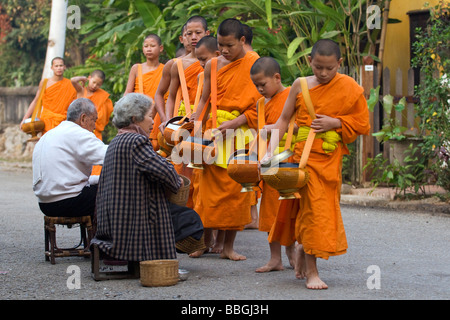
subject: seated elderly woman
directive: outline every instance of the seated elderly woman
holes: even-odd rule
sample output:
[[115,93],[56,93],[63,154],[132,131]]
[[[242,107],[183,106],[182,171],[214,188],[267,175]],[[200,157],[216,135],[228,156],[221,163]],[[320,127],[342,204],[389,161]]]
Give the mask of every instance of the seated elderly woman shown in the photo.
[[[174,226],[171,214],[172,206],[168,201],[167,196],[168,192],[176,193],[182,184],[182,180],[171,163],[156,153],[153,149],[149,136],[153,126],[153,121],[151,115],[152,100],[144,95],[131,92],[119,100],[115,105],[113,123],[118,129],[118,134],[110,143],[105,157],[102,171],[99,181],[97,200],[97,232],[91,243],[97,244],[100,251],[111,259],[130,261],[138,261],[162,259],[176,259],[176,234],[181,234]],[[187,229],[192,230],[192,225],[196,225],[195,232],[181,232],[185,238],[194,234],[198,239],[203,233],[203,227],[199,218],[195,211],[188,211],[194,215]]]

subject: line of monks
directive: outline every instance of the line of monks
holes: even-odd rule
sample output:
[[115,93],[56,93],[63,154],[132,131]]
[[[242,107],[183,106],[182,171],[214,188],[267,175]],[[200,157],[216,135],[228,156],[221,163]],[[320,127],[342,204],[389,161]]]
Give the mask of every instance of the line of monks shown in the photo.
[[[306,277],[308,289],[326,289],[327,285],[318,277],[316,259],[346,253],[347,243],[339,206],[342,156],[349,153],[345,145],[355,140],[357,135],[369,133],[368,111],[361,87],[352,79],[336,72],[341,62],[339,47],[333,42],[324,42],[317,46],[317,57],[311,53],[310,62],[315,76],[307,77],[310,94],[317,117],[314,121],[310,118],[297,79],[291,87],[283,87],[279,65],[273,58],[261,57],[251,48],[252,38],[251,28],[234,19],[224,19],[217,31],[217,38],[211,35],[205,19],[196,15],[186,21],[179,38],[182,47],[175,58],[162,65],[159,58],[164,49],[159,37],[153,34],[146,37],[142,47],[146,62],[132,65],[124,94],[135,92],[147,95],[155,101],[153,110],[154,126],[150,137],[155,150],[159,150],[158,136],[172,117],[189,115],[190,121],[202,121],[204,131],[213,128],[225,135],[228,130],[259,130],[257,101],[264,96],[264,122],[268,131],[275,129],[285,132],[291,116],[295,113],[297,128],[309,127],[324,135],[314,140],[308,166],[311,176],[308,186],[302,189],[299,199],[278,200],[278,192],[263,182],[259,185],[262,191],[241,192],[242,186],[227,175],[226,162],[204,165],[202,169],[189,168],[186,164],[174,164],[177,172],[191,179],[191,190],[187,206],[194,209],[201,217],[205,230],[206,251],[192,253],[191,257],[198,257],[207,252],[219,253],[223,259],[246,260],[245,256],[236,252],[233,247],[237,232],[251,227],[267,233],[271,254],[269,262],[255,271],[260,272],[282,270],[281,247],[285,246],[290,265],[295,269],[297,279]],[[41,80],[36,97],[30,105],[23,119],[29,118],[38,102],[40,90],[45,90],[41,101],[43,108],[40,118],[45,122],[45,132],[55,127],[64,119],[69,104],[76,98],[85,97],[93,101],[98,111],[95,133],[100,140],[113,111],[113,104],[107,92],[101,88],[106,76],[100,69],[86,77],[63,78],[65,66],[63,58],[55,58],[52,62],[53,77],[47,80],[45,89]],[[306,139],[296,139],[293,144],[294,155],[288,161],[299,162]],[[326,132],[334,132],[335,140],[331,151],[324,147],[327,137]],[[269,142],[267,154],[271,155],[283,140],[282,134],[280,140]],[[209,116],[210,106],[214,95],[217,112],[213,117]],[[230,147],[220,150],[224,159],[228,159]],[[99,175],[100,168],[93,168],[93,175]],[[260,201],[259,218],[257,208]]]

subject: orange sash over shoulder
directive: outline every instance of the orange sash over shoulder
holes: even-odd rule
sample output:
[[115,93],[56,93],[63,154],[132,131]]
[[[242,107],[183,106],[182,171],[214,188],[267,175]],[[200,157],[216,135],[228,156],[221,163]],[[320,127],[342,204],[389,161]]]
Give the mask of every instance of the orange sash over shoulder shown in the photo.
[[[195,211],[199,213],[205,228],[209,228],[229,230],[243,230],[245,226],[251,222],[251,217],[250,210],[252,202],[252,193],[245,192],[241,192],[242,186],[228,176],[226,169],[215,165],[205,165],[199,184],[199,194],[195,204]],[[257,123],[256,103],[261,96],[252,82],[250,76],[250,69],[253,64],[258,58],[257,54],[253,53],[247,53],[245,57],[236,61],[232,62],[218,70],[217,75],[217,109],[231,112],[236,110],[246,115],[247,119],[252,119],[253,123]],[[207,128],[212,128],[213,124],[211,118],[207,122]]]
[[165,64],[160,64],[157,69],[148,72],[144,74],[142,74],[142,69],[140,72],[142,76],[142,87],[140,87],[139,79],[139,69],[142,68],[142,64],[138,66],[138,75],[135,82],[135,88],[134,92],[145,94],[153,99],[155,95],[157,89],[162,76],[162,72]]
[[[135,81],[135,88],[134,92],[145,94],[153,99],[157,90],[160,81],[162,76],[164,65],[160,63],[157,69],[146,73],[142,75],[142,66],[140,63],[138,66],[138,75]],[[159,127],[161,123],[160,115],[157,113],[154,119],[153,129],[151,133],[149,138],[152,140],[152,144],[155,151],[159,149],[159,146],[157,142],[157,136],[159,131]]]
[[41,115],[41,119],[45,124],[44,133],[56,127],[61,122],[66,119],[67,110],[71,102],[76,99],[77,93],[70,80],[65,78],[62,79],[62,80],[55,83],[47,88],[42,88],[42,90],[45,90],[42,102],[43,109]]
[[[335,150],[327,153],[322,149],[323,139],[315,138],[308,160],[307,166],[310,176],[307,186],[300,190],[300,206],[296,220],[295,233],[297,241],[302,244],[306,254],[326,259],[330,256],[344,254],[347,249],[347,243],[344,226],[340,209],[340,188],[342,183],[341,168],[343,155],[349,153],[345,144],[353,142],[358,135],[369,134],[369,114],[366,100],[363,94],[363,89],[351,78],[345,75],[337,74],[328,84],[318,85],[309,90],[316,114],[321,114],[342,120],[342,128],[335,131],[342,136],[342,141],[338,142]],[[302,93],[297,96],[297,108],[296,122],[299,127],[312,125],[305,105]],[[294,159],[298,162],[305,144],[303,141],[296,144],[294,150]]]
[[217,102],[218,110],[224,110],[230,112],[237,111],[241,114],[245,114],[249,127],[255,129],[257,128],[257,114],[255,106],[257,101],[261,96],[254,85],[249,75],[250,74],[250,70],[254,63],[260,56],[254,52],[247,52],[244,57],[225,66],[218,71],[217,98]]
[[195,100],[197,91],[198,83],[198,75],[204,71],[202,67],[201,66],[199,61],[195,62],[189,66],[184,70],[186,83],[189,95],[189,100],[192,105],[193,105]]

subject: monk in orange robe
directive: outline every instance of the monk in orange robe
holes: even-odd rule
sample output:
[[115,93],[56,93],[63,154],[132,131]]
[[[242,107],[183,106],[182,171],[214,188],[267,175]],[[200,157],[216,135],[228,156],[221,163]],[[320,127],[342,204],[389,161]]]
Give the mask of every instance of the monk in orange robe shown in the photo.
[[[276,123],[283,109],[286,100],[291,88],[285,88],[281,81],[281,71],[280,66],[275,59],[268,57],[262,57],[255,62],[250,72],[252,81],[260,93],[265,97],[264,108],[258,109],[258,114],[263,111],[264,123],[268,125]],[[298,200],[279,200],[279,192],[263,181],[262,188],[258,229],[269,234],[277,216],[282,217],[296,215],[296,211],[292,212],[292,208],[298,209]],[[258,273],[273,271],[278,271],[284,269],[281,256],[281,240],[286,247],[286,253],[290,263],[294,268],[294,241],[284,241],[277,234],[269,244],[271,256],[267,264],[256,269]],[[282,202],[287,202],[282,206],[280,206]],[[258,151],[264,154],[265,150]]]
[[[317,267],[317,258],[328,259],[329,256],[344,254],[348,248],[340,208],[340,189],[342,181],[341,171],[343,155],[349,153],[346,145],[356,140],[358,135],[368,135],[370,129],[368,107],[362,88],[351,78],[337,72],[342,60],[338,44],[331,40],[321,39],[313,46],[309,60],[314,75],[306,78],[310,96],[314,106],[315,116],[313,121],[305,105],[303,93],[299,78],[294,82],[279,120],[273,125],[266,126],[267,131],[278,130],[285,133],[292,114],[296,111],[296,123],[300,129],[297,139],[301,132],[308,132],[313,129],[316,134],[308,161],[306,166],[310,175],[307,185],[300,190],[300,206],[297,216],[295,230],[295,237],[299,244],[296,266],[296,278],[306,278],[306,286],[310,289],[324,289],[328,288],[327,284],[321,280]],[[268,161],[279,142],[274,139],[270,143],[267,153],[262,162]],[[294,158],[298,163],[306,141],[296,143]]]
[[[205,36],[209,35],[206,20],[200,16],[194,16],[189,18],[185,25],[185,35],[188,46],[193,49],[190,53],[176,60],[171,67],[171,76],[169,90],[169,94],[165,108],[166,118],[170,119],[175,116],[184,116],[191,113],[197,93],[199,74],[203,72],[203,68],[197,58],[194,49],[199,41]],[[187,167],[187,163],[174,163],[175,168],[178,173],[185,176],[193,182],[193,169]],[[183,90],[183,85],[185,85],[187,96],[182,95],[183,105],[176,105],[176,97],[179,90]],[[190,183],[190,192],[188,200],[187,207],[194,208],[193,196],[194,192],[194,183]],[[183,75],[179,74],[179,61],[181,61]],[[181,82],[181,75],[184,79],[184,83]]]
[[[90,77],[80,76],[71,78],[72,85],[73,85],[77,92],[77,98],[86,98],[91,100],[96,107],[98,117],[95,126],[94,134],[101,140],[103,140],[102,133],[109,122],[113,109],[113,104],[110,98],[109,99],[110,94],[101,88],[105,79],[105,73],[101,70],[95,70],[88,76]],[[100,176],[102,165],[97,165],[93,167],[91,175],[96,176]],[[88,85],[85,85],[87,81]]]
[[40,83],[38,90],[34,99],[31,103],[21,123],[21,127],[25,119],[30,118],[36,105],[41,90],[45,90],[42,100],[42,110],[40,118],[45,124],[43,134],[59,125],[59,123],[66,119],[67,110],[71,102],[76,99],[76,92],[72,85],[71,81],[69,79],[62,77],[66,68],[64,60],[59,57],[55,57],[51,63],[51,68],[53,72],[53,76],[47,80],[46,88],[43,88],[43,79]]
[[[138,63],[133,65],[130,71],[126,89],[124,95],[132,92],[141,93],[146,95],[153,99],[155,98],[155,94],[162,76],[164,65],[159,60],[160,55],[164,49],[160,37],[155,34],[150,34],[144,39],[143,48],[143,52],[146,58],[146,63]],[[152,141],[153,146],[156,151],[159,147],[157,141],[158,128],[161,123],[160,113],[154,108],[152,111],[152,116],[154,119],[154,126],[150,138]]]
[[[256,107],[256,101],[261,97],[250,79],[250,68],[259,56],[254,52],[245,53],[244,48],[245,39],[243,32],[242,24],[237,19],[225,19],[218,28],[218,43],[221,56],[212,59],[205,64],[205,80],[201,99],[197,109],[191,120],[195,121],[203,113],[203,109],[208,107],[207,103],[211,93],[211,63],[217,63],[217,124],[213,124],[210,118],[206,123],[206,130],[217,126],[217,134],[225,136],[227,129],[233,130],[247,126],[247,123],[255,123],[257,118]],[[251,222],[250,210],[251,204],[251,193],[241,193],[242,186],[230,178],[227,173],[226,166],[218,157],[216,163],[209,165],[205,165],[199,187],[199,196],[194,209],[200,216],[205,228],[205,237],[206,247],[210,246],[207,235],[211,238],[211,229],[225,230],[224,244],[221,257],[233,260],[245,260],[246,257],[234,251],[234,242],[237,232],[244,229],[245,225]],[[219,121],[219,113],[223,114],[223,121]],[[234,142],[234,136],[228,139]],[[200,120],[205,121],[206,117]]]
[[[176,60],[172,59],[165,63],[160,81],[154,97],[155,103],[155,108],[159,115],[161,120],[161,124],[160,124],[158,129],[162,132],[168,120],[172,118],[173,114],[169,115],[166,115],[165,110],[165,106],[169,96],[169,90],[171,79],[171,69],[173,65]],[[184,46],[177,51],[176,58],[181,58],[188,54],[193,50],[188,43],[185,30],[187,24],[184,24],[179,39],[180,43]],[[158,126],[154,126],[154,128]]]

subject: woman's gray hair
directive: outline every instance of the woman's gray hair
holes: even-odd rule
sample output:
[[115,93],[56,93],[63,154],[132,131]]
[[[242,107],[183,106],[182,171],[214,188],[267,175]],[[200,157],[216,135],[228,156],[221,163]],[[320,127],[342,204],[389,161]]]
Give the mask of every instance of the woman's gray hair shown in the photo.
[[89,116],[97,112],[96,108],[93,102],[90,100],[86,98],[79,98],[75,100],[69,105],[67,112],[67,120],[70,121],[75,122],[79,120],[82,114],[85,114]]
[[116,102],[114,106],[114,115],[112,121],[115,126],[119,129],[126,127],[133,123],[142,121],[147,113],[153,105],[153,100],[147,96],[142,94],[136,93],[129,93]]

